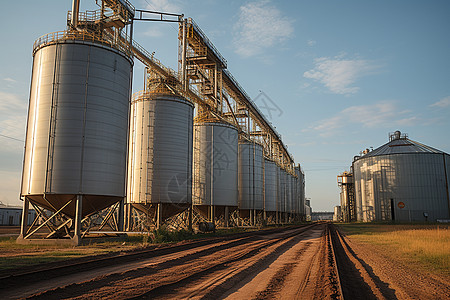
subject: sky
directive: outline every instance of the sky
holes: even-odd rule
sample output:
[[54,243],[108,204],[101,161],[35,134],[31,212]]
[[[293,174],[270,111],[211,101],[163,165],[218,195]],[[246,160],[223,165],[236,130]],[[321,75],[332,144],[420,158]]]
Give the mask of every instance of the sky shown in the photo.
[[[228,62],[228,69],[252,98],[280,134],[296,162],[301,164],[306,176],[306,197],[310,198],[313,211],[331,211],[340,202],[336,176],[350,167],[353,157],[366,148],[376,148],[387,142],[389,133],[398,130],[408,134],[411,139],[450,153],[450,34],[450,1],[383,0],[377,1],[348,0],[294,1],[130,0],[135,8],[177,13],[193,18]],[[38,37],[48,33],[65,29],[67,11],[71,9],[71,0],[57,1],[5,1],[0,12],[0,24],[3,29],[0,62],[0,202],[11,205],[20,205],[19,195],[32,63],[32,45]],[[136,22],[134,28],[134,38],[165,65],[177,70],[178,40],[176,23]],[[135,61],[133,91],[140,91],[143,87],[144,65]],[[81,10],[96,10],[95,0],[81,0]]]

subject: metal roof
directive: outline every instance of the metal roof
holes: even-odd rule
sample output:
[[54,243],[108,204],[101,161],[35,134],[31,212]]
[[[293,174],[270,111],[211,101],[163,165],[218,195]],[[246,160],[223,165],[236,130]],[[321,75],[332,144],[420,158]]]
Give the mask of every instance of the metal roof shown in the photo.
[[401,154],[412,153],[428,153],[443,154],[444,152],[431,147],[409,139],[407,138],[398,138],[394,139],[387,143],[360,157],[363,158],[384,155]]

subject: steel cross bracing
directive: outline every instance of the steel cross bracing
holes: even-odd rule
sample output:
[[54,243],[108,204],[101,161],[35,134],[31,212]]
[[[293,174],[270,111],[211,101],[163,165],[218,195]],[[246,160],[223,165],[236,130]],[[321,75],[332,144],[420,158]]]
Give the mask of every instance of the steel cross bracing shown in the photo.
[[207,106],[200,107],[197,111],[196,121],[200,122],[220,120],[233,124],[239,129],[240,139],[250,140],[261,144],[264,148],[265,157],[272,160],[295,176],[294,167],[294,160],[283,143],[280,136],[271,125],[229,71],[227,69],[227,62],[193,20],[190,18],[182,20],[179,24],[179,76],[183,88],[188,91],[193,88],[203,96],[203,100],[208,102]]
[[173,87],[176,91],[197,105],[196,121],[200,122],[211,121],[220,121],[232,124],[238,128],[241,140],[250,140],[261,144],[264,148],[265,157],[274,161],[294,176],[294,160],[283,143],[280,136],[271,125],[229,71],[227,69],[227,62],[199,27],[191,18],[185,19],[180,15],[153,11],[135,10],[134,20],[175,22],[179,22],[179,69],[178,73],[164,65],[140,45],[122,32],[119,40],[131,41],[131,51],[135,57],[147,66],[146,85],[158,77],[166,81],[175,83]]

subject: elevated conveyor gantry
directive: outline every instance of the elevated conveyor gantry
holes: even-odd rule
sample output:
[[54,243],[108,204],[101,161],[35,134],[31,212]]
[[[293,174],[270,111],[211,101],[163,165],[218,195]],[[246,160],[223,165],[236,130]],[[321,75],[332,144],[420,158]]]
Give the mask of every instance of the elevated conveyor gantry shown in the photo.
[[240,138],[260,143],[264,148],[264,155],[275,162],[294,176],[294,160],[283,143],[280,136],[260,111],[237,81],[227,69],[227,62],[195,22],[190,18],[180,20],[179,27],[179,74],[182,85],[186,90],[194,89],[204,96],[209,105],[198,110],[196,120],[200,122],[214,121],[219,118],[233,124],[239,129]]

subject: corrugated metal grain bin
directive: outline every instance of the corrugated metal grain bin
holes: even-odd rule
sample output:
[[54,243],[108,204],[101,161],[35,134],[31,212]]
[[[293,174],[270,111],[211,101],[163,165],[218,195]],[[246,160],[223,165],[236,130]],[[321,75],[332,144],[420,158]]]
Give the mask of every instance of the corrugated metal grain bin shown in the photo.
[[265,159],[264,165],[265,177],[265,211],[272,212],[278,212],[278,203],[277,199],[278,191],[278,167],[275,162],[271,161],[272,160]]
[[[74,40],[61,40],[57,42],[40,44],[34,51],[32,77],[21,195],[50,210],[56,211],[78,195],[83,195],[82,217],[122,200],[125,195],[128,123],[132,60],[124,53],[100,43]],[[75,201],[61,211],[70,217],[75,215]]]
[[391,135],[388,143],[360,157],[355,158],[353,163],[357,216],[357,221],[377,221],[390,220],[412,222],[435,221],[439,219],[449,219],[449,196],[448,191],[449,181],[448,174],[450,170],[450,156],[441,151],[411,140],[398,132]]
[[193,205],[207,205],[236,207],[238,204],[238,134],[237,130],[234,126],[222,123],[202,123],[194,125],[194,166],[193,189]]
[[155,94],[147,92],[142,92],[135,95],[132,101],[129,160],[128,189],[127,201],[137,208],[145,211],[154,204],[169,204],[162,217],[166,218],[183,210],[192,203],[192,187],[191,183],[192,177],[193,104],[180,96],[167,94]]
[[239,186],[239,209],[244,210],[254,209],[255,210],[263,210],[264,206],[263,199],[263,166],[264,162],[263,151],[263,147],[258,144],[249,142],[247,143],[239,143],[239,178],[238,182]]

